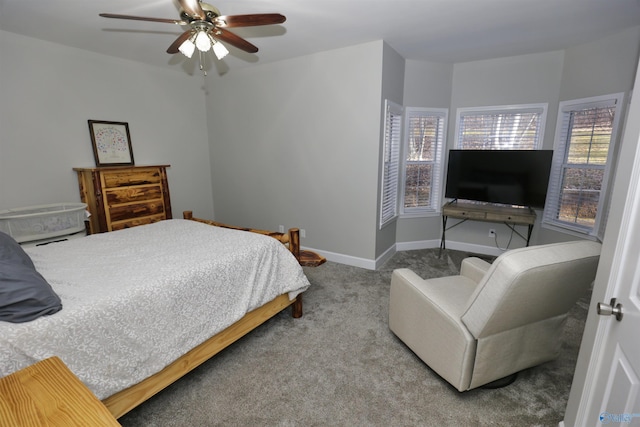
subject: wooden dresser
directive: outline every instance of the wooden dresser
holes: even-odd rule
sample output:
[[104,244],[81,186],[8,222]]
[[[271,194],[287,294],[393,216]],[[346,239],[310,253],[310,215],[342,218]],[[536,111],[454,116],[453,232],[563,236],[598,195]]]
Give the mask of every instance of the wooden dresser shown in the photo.
[[82,202],[87,204],[87,208],[91,214],[89,221],[89,230],[91,234],[116,230],[155,222],[172,218],[169,189],[166,174],[166,169],[170,165],[158,165],[154,166],[132,166],[81,168],[73,168],[77,173],[81,198]]

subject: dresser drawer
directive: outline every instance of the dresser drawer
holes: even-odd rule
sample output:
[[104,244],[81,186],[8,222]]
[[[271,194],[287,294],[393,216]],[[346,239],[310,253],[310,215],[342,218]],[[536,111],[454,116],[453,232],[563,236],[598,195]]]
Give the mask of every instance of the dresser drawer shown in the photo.
[[163,195],[162,185],[158,184],[156,185],[148,185],[125,187],[105,190],[105,194],[108,207],[109,206],[126,203],[144,201],[156,199],[162,199]]
[[110,221],[112,224],[116,222],[148,216],[160,215],[164,216],[165,212],[164,208],[164,204],[162,199],[146,201],[143,203],[138,203],[119,205],[109,207],[109,213]]
[[134,169],[118,171],[106,171],[101,174],[104,181],[104,187],[107,188],[123,187],[128,186],[148,184],[158,184],[162,182],[162,174],[160,168],[151,168],[147,169]]
[[113,231],[152,223],[158,222],[166,219],[164,214],[156,215],[139,218],[130,219],[116,223],[112,223],[111,230]]

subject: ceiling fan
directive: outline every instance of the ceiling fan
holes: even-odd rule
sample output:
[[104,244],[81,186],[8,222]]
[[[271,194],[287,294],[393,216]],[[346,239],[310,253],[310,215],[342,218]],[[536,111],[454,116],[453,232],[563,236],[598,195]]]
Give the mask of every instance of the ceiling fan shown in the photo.
[[177,20],[105,13],[100,13],[100,17],[167,23],[190,27],[183,33],[167,48],[167,53],[172,54],[180,52],[191,59],[196,47],[200,53],[212,50],[219,60],[229,53],[225,46],[221,42],[225,42],[242,50],[251,53],[257,52],[259,48],[230,31],[226,28],[257,26],[285,23],[286,17],[277,13],[237,15],[222,15],[217,8],[200,0],[177,0],[181,7],[180,18]]

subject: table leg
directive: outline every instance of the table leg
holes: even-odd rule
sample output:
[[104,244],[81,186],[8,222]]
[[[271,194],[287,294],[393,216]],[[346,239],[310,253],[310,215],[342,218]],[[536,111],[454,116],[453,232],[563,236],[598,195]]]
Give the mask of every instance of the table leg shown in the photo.
[[440,247],[438,256],[440,257],[443,250],[446,249],[446,241],[445,236],[447,220],[447,216],[443,214],[442,219],[442,230]]

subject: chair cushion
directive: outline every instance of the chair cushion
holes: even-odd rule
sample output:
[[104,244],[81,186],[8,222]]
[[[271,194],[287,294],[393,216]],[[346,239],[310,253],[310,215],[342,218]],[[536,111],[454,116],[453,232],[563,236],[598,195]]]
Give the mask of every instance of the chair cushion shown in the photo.
[[599,243],[588,241],[574,241],[555,244],[535,246],[517,249],[507,252],[497,258],[470,298],[462,320],[472,334],[478,339],[566,313],[586,290],[595,277],[601,247]]

